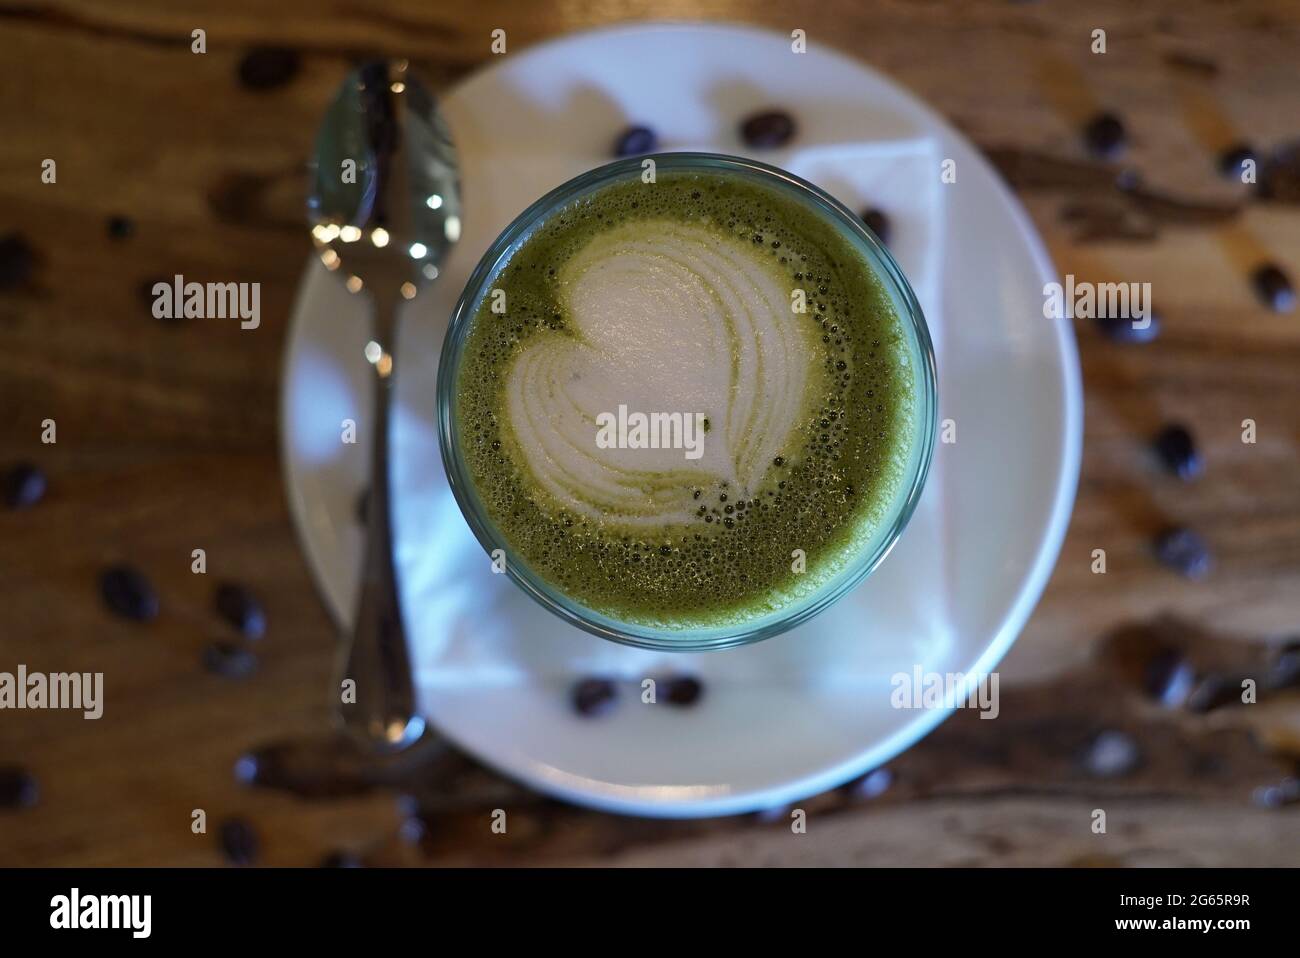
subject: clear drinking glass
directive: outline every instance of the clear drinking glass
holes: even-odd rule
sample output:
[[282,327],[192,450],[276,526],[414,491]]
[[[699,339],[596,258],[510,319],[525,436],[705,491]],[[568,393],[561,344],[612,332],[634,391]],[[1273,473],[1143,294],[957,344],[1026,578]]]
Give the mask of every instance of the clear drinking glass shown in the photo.
[[864,580],[884,559],[902,533],[922,492],[932,458],[937,422],[937,382],[932,343],[923,313],[904,275],[888,251],[852,212],[815,186],[783,170],[748,159],[708,153],[654,154],[656,172],[677,171],[746,179],[789,196],[849,240],[876,272],[902,324],[914,374],[913,437],[905,476],[886,515],[858,553],[816,591],[780,609],[736,626],[674,629],[658,629],[612,618],[582,604],[537,575],[516,552],[488,515],[460,452],[460,437],[454,409],[459,367],[468,331],[484,297],[490,293],[497,276],[535,229],[572,201],[614,183],[642,175],[644,156],[619,160],[580,175],[537,200],[506,228],[480,260],[455,308],[441,354],[437,390],[440,447],[450,486],[466,521],[486,551],[504,550],[506,575],[544,607],[575,626],[615,642],[656,650],[699,651],[726,648],[766,639],[812,619]]

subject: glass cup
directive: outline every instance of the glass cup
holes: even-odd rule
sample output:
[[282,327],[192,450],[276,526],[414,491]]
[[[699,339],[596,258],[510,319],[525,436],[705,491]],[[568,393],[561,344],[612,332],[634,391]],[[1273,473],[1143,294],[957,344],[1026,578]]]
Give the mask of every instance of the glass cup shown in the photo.
[[437,387],[439,434],[442,457],[453,494],[472,531],[488,554],[504,555],[506,574],[537,602],[572,625],[612,641],[643,648],[670,651],[701,651],[733,647],[769,638],[812,619],[864,580],[884,559],[902,533],[920,497],[931,461],[937,424],[937,383],[932,343],[922,311],[904,275],[888,251],[852,212],[815,186],[783,170],[748,159],[705,153],[654,154],[656,172],[679,171],[749,180],[792,198],[850,241],[876,273],[902,322],[916,390],[913,406],[913,437],[906,472],[887,514],[856,555],[812,593],[780,609],[734,626],[659,629],[613,618],[588,607],[536,574],[516,552],[486,512],[461,454],[459,429],[454,412],[458,373],[467,334],[483,299],[490,294],[497,276],[532,232],[567,204],[602,187],[642,175],[644,156],[619,160],[582,174],[548,193],[521,213],[487,250],[471,276],[454,311],[441,353]]

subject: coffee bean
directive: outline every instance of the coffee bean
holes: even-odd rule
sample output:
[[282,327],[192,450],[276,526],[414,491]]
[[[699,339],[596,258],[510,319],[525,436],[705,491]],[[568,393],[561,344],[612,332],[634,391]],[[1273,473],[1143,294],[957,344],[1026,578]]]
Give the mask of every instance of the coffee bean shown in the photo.
[[241,784],[248,785],[259,783],[265,773],[265,763],[262,757],[257,753],[244,753],[237,758],[233,767],[233,773],[235,780]]
[[203,652],[202,659],[204,667],[209,672],[229,678],[244,678],[254,673],[258,664],[256,656],[250,651],[230,642],[219,641],[208,645]]
[[260,842],[256,831],[250,823],[241,818],[233,818],[222,821],[217,831],[219,847],[230,863],[239,866],[252,865],[258,857]]
[[16,510],[28,508],[38,503],[44,496],[47,489],[47,480],[42,470],[34,464],[25,462],[16,464],[7,471],[0,482],[6,507]]
[[1279,203],[1300,203],[1300,139],[1294,139],[1283,143],[1268,153],[1259,165],[1257,190],[1260,196]]
[[703,694],[704,686],[697,678],[683,675],[670,677],[661,682],[661,689],[664,701],[672,705],[685,707],[696,704]]
[[571,692],[571,700],[574,708],[581,716],[594,717],[608,713],[617,702],[617,688],[612,681],[601,678],[584,678],[575,684]]
[[1294,309],[1296,300],[1295,291],[1287,275],[1275,264],[1269,263],[1258,267],[1251,278],[1259,297],[1275,312],[1289,312]]
[[415,846],[423,844],[433,831],[432,811],[417,796],[410,794],[398,795],[397,810],[402,819],[398,829],[398,836],[406,844]]
[[1256,788],[1252,795],[1253,803],[1266,808],[1279,808],[1300,802],[1300,778],[1290,776],[1275,784]]
[[1128,314],[1106,315],[1099,315],[1095,321],[1100,331],[1108,338],[1116,342],[1134,344],[1143,344],[1151,342],[1159,336],[1161,328],[1160,316],[1154,311],[1150,311],[1146,319],[1135,318]]
[[362,868],[363,864],[361,857],[353,852],[345,850],[337,850],[327,855],[321,862],[321,868]]
[[1268,675],[1268,685],[1273,688],[1288,688],[1300,686],[1300,639],[1294,639],[1282,645],[1270,667]]
[[108,568],[100,576],[100,586],[102,597],[111,611],[124,618],[143,622],[155,619],[159,611],[159,599],[151,583],[135,569],[125,565]]
[[399,827],[398,833],[401,840],[407,844],[414,846],[422,844],[428,837],[431,830],[429,818],[423,810],[419,810],[405,817]]
[[1202,714],[1232,704],[1240,704],[1240,684],[1218,675],[1209,675],[1194,690],[1187,699],[1186,707],[1189,711]]
[[30,279],[35,267],[35,253],[23,237],[15,232],[0,237],[0,290],[8,290],[24,284]]
[[121,215],[112,215],[107,221],[107,233],[110,239],[121,240],[129,238],[133,235],[135,227],[134,222],[128,217]]
[[740,126],[740,136],[747,146],[764,149],[780,147],[792,139],[796,131],[796,124],[792,116],[785,111],[772,109],[755,113],[746,118]]
[[1157,537],[1154,545],[1157,558],[1171,569],[1188,578],[1195,579],[1203,579],[1211,571],[1213,560],[1208,546],[1202,538],[1193,530],[1181,527],[1168,530]]
[[1096,155],[1109,159],[1119,154],[1126,144],[1126,131],[1123,123],[1117,115],[1106,111],[1093,117],[1084,127],[1084,140],[1089,150]]
[[861,218],[877,237],[881,243],[887,245],[889,241],[891,223],[889,217],[880,209],[873,207],[864,210],[861,214]]
[[1257,161],[1257,156],[1254,150],[1250,145],[1243,143],[1237,143],[1222,152],[1219,159],[1219,170],[1225,177],[1240,179],[1244,164],[1249,161]]
[[285,85],[299,72],[300,58],[296,50],[278,47],[263,47],[250,50],[239,63],[238,74],[240,82],[245,88],[261,92]]
[[219,615],[241,634],[250,639],[259,639],[265,634],[267,621],[264,609],[257,597],[248,589],[237,584],[227,582],[219,585],[215,595],[215,606]]
[[1132,737],[1125,732],[1114,730],[1106,730],[1097,735],[1089,745],[1083,761],[1088,772],[1096,777],[1111,778],[1122,776],[1130,773],[1138,766],[1141,757],[1139,747]]
[[628,157],[641,155],[654,152],[658,147],[658,138],[654,130],[648,127],[639,125],[626,128],[615,140],[613,146],[613,154],[618,157]]
[[1170,424],[1163,428],[1154,440],[1154,447],[1161,460],[1167,468],[1181,479],[1188,481],[1196,478],[1203,472],[1204,464],[1189,430],[1180,424]]
[[1195,672],[1185,655],[1178,650],[1170,649],[1156,654],[1146,665],[1143,676],[1143,685],[1148,694],[1163,706],[1170,708],[1176,708],[1184,704],[1192,690],[1196,679]]
[[39,799],[39,784],[32,774],[23,767],[15,765],[0,765],[0,809],[11,809],[28,808],[34,806]]
[[891,770],[886,767],[880,767],[849,783],[845,788],[851,797],[861,799],[874,799],[884,794],[893,784],[894,776]]

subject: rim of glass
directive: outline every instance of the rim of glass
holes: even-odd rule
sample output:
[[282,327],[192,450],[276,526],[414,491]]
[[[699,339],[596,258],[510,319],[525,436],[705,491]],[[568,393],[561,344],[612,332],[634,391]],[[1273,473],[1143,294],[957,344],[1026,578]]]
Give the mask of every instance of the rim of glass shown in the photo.
[[[442,347],[437,374],[437,410],[440,451],[450,487],[461,512],[487,554],[502,550],[508,577],[547,610],[580,629],[620,644],[661,651],[695,652],[731,648],[772,637],[812,619],[861,583],[887,556],[903,532],[920,499],[931,464],[937,428],[937,375],[932,341],[923,312],[903,272],[889,252],[855,214],[818,187],[782,169],[750,159],[714,153],[682,152],[653,154],[617,160],[577,176],[543,195],[515,218],[485,252],[470,277],[454,309]],[[459,432],[454,413],[457,379],[466,336],[490,283],[537,227],[555,210],[586,194],[630,176],[640,177],[645,159],[654,159],[656,170],[734,174],[756,180],[791,196],[844,228],[882,280],[908,333],[918,372],[916,436],[909,458],[904,494],[895,494],[892,516],[873,530],[871,547],[863,550],[809,596],[778,611],[732,626],[673,629],[657,628],[604,615],[564,594],[530,568],[487,514],[460,453]]]

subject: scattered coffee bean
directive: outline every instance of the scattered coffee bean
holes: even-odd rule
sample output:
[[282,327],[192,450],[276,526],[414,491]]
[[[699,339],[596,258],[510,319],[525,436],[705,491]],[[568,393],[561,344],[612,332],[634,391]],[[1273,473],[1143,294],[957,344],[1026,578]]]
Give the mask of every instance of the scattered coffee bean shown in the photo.
[[1300,778],[1290,776],[1275,784],[1256,788],[1251,797],[1256,804],[1266,808],[1280,808],[1300,801]]
[[0,237],[0,291],[17,287],[25,283],[30,279],[35,267],[35,253],[23,237],[15,232]]
[[1184,654],[1174,648],[1157,653],[1148,663],[1144,671],[1143,684],[1148,694],[1163,706],[1170,708],[1180,707],[1186,701],[1194,686],[1196,678],[1194,669]]
[[1257,191],[1259,195],[1274,202],[1287,203],[1300,202],[1300,139],[1293,139],[1279,145],[1262,158],[1258,171]]
[[894,779],[892,771],[886,767],[880,767],[849,783],[846,787],[850,797],[864,799],[873,799],[882,795],[892,786]]
[[699,679],[683,675],[666,678],[660,684],[663,700],[669,704],[677,706],[690,706],[696,704],[703,694],[704,687]]
[[1225,677],[1217,675],[1210,675],[1200,682],[1187,699],[1186,706],[1189,711],[1201,714],[1232,704],[1240,704],[1241,686]]
[[250,651],[230,642],[219,641],[208,645],[204,650],[202,658],[205,669],[214,674],[229,678],[244,678],[254,673],[258,664],[256,656]]
[[1126,144],[1126,131],[1123,123],[1117,115],[1104,111],[1092,118],[1084,127],[1084,140],[1089,150],[1096,155],[1109,159],[1119,154]]
[[362,868],[363,864],[361,857],[354,852],[343,850],[337,850],[327,855],[321,862],[321,868]]
[[33,464],[24,462],[15,465],[8,470],[0,481],[6,506],[11,509],[25,509],[35,505],[43,498],[47,489],[46,476],[40,468]]
[[645,126],[631,126],[624,130],[616,139],[613,145],[613,154],[618,157],[626,157],[637,156],[654,152],[658,147],[658,138],[654,130]]
[[740,127],[740,134],[743,141],[747,146],[766,149],[779,147],[789,142],[796,133],[796,123],[789,113],[781,110],[765,110],[751,115],[744,120]]
[[296,50],[277,47],[254,48],[244,56],[239,65],[238,74],[240,82],[245,88],[257,91],[266,91],[285,85],[298,73],[300,65],[300,57]]
[[398,832],[399,838],[408,845],[422,845],[430,835],[433,829],[432,814],[428,807],[416,796],[411,794],[403,794],[398,797],[397,810],[402,819]]
[[1084,764],[1088,772],[1096,777],[1107,778],[1119,777],[1130,773],[1138,766],[1141,757],[1139,747],[1133,738],[1125,732],[1114,730],[1106,730],[1097,735],[1089,745],[1084,760]]
[[110,610],[119,616],[141,622],[152,620],[159,614],[159,599],[151,583],[138,571],[128,566],[116,566],[105,570],[100,576],[100,587],[103,598]]
[[246,866],[254,863],[258,855],[260,842],[256,831],[250,823],[241,818],[232,818],[222,821],[217,832],[219,845],[224,855],[230,863],[239,866]]
[[107,221],[107,233],[110,239],[123,240],[130,238],[134,234],[135,224],[131,219],[122,215],[112,215]]
[[872,207],[864,210],[861,214],[861,219],[875,234],[882,244],[888,245],[890,234],[891,223],[888,215],[878,208]]
[[1253,148],[1249,144],[1237,143],[1222,152],[1219,159],[1219,170],[1225,177],[1240,179],[1244,165],[1249,161],[1257,161],[1257,156]]
[[1163,428],[1154,440],[1154,447],[1161,460],[1167,468],[1181,479],[1189,481],[1198,477],[1203,472],[1204,464],[1190,432],[1187,428],[1179,424],[1170,424]]
[[1276,264],[1268,263],[1258,267],[1253,274],[1252,279],[1256,291],[1265,304],[1278,313],[1290,312],[1294,309],[1296,300],[1295,291],[1288,276]]
[[1180,527],[1163,532],[1155,541],[1155,551],[1157,558],[1171,569],[1188,578],[1195,579],[1202,579],[1211,571],[1213,560],[1208,546],[1201,536],[1191,529]]
[[259,639],[265,634],[267,622],[264,608],[256,596],[248,589],[237,584],[227,582],[219,585],[215,595],[215,606],[219,615],[235,629],[249,639]]
[[37,781],[29,771],[17,765],[0,765],[0,809],[13,809],[33,807],[39,799],[39,786]]
[[1289,688],[1300,686],[1300,639],[1293,639],[1282,646],[1270,666],[1268,674],[1268,683],[1270,688]]
[[617,700],[617,688],[611,680],[600,678],[584,678],[575,684],[571,693],[571,700],[574,708],[581,716],[594,717],[610,712]]
[[1128,315],[1102,315],[1097,317],[1095,321],[1100,331],[1108,338],[1116,342],[1134,344],[1144,344],[1153,341],[1159,336],[1161,329],[1160,317],[1155,311],[1151,311],[1145,319],[1132,317]]
[[258,753],[244,753],[237,758],[233,768],[233,776],[238,783],[246,785],[258,784],[263,774],[264,764]]
[[418,811],[405,817],[399,827],[399,838],[408,845],[419,845],[424,842],[429,835],[430,825],[427,815],[422,811]]

